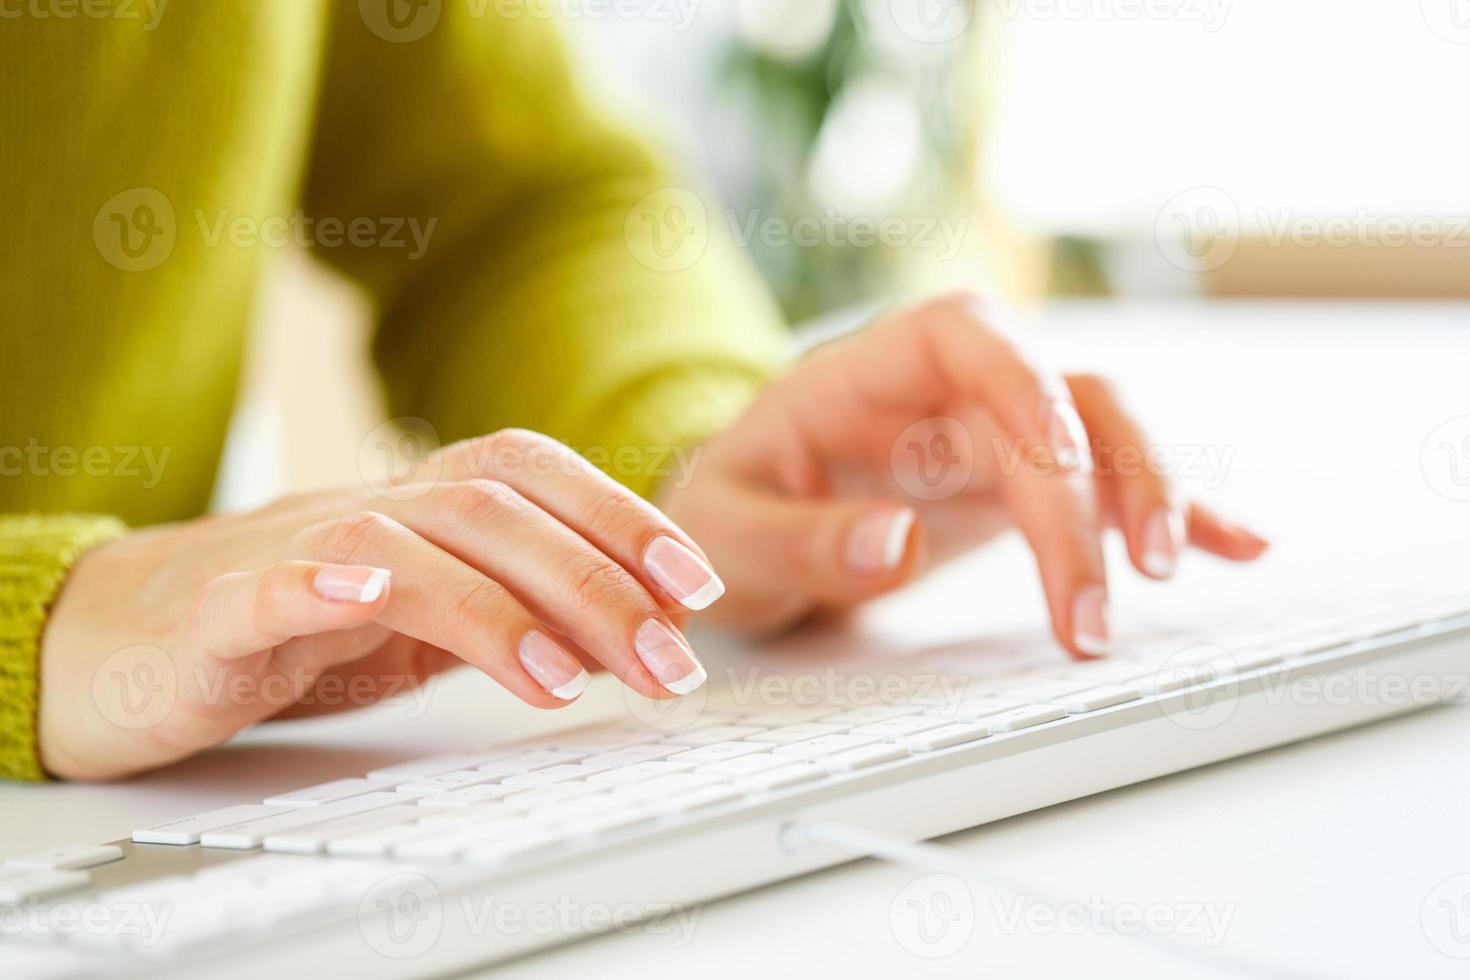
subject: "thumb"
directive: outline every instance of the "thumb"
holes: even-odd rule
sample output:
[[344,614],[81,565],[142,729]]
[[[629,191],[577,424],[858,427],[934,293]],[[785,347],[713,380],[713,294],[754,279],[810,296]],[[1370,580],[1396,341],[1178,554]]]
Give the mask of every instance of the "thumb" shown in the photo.
[[741,515],[738,521],[711,522],[710,527],[720,527],[728,540],[713,541],[708,530],[700,536],[728,581],[747,583],[751,591],[790,599],[803,596],[809,605],[846,606],[891,590],[909,580],[919,563],[920,534],[914,509],[899,503],[870,499],[797,498],[778,495],[766,489],[739,485],[729,488],[730,497],[721,506],[722,513]]
[[294,561],[272,565],[255,571],[223,575],[206,583],[195,599],[188,625],[191,649],[219,661],[236,661],[275,647],[295,637],[348,629],[370,622],[386,605],[391,577],[389,570],[363,566],[343,566]]

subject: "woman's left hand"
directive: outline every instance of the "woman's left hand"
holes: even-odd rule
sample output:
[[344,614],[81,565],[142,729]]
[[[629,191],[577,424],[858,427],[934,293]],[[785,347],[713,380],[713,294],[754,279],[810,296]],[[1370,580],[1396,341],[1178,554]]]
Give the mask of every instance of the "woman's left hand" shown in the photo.
[[666,487],[659,505],[702,544],[729,591],[707,614],[713,620],[745,630],[778,631],[817,609],[846,607],[895,589],[941,561],[1018,526],[1036,556],[1055,632],[1062,645],[1078,656],[1102,656],[1110,643],[1107,589],[1099,535],[1108,523],[1122,529],[1134,567],[1151,578],[1167,579],[1186,544],[1241,562],[1261,555],[1268,542],[1179,497],[1150,454],[1152,446],[1103,380],[1089,376],[1062,377],[1039,364],[1002,328],[1002,309],[982,297],[962,292],[889,317],[859,333],[819,348],[764,392],[736,424],[704,447],[687,480]]

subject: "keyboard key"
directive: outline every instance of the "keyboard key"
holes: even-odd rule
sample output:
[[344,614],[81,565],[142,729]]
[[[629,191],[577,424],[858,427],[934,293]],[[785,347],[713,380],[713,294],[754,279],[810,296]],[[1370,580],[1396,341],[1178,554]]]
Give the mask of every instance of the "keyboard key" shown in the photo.
[[702,765],[759,753],[770,752],[770,746],[751,742],[734,741],[716,743],[683,752],[669,758],[668,762],[674,764]]
[[981,723],[952,723],[911,736],[903,740],[901,744],[915,752],[933,751],[983,739],[990,735],[989,726]]
[[510,776],[522,774],[559,765],[579,762],[588,754],[564,750],[542,749],[523,751],[500,758],[475,767],[480,772],[498,776]]
[[520,791],[515,787],[506,786],[496,783],[482,783],[447,792],[417,798],[417,805],[424,808],[462,808],[481,803],[501,800]]
[[269,852],[292,854],[314,854],[324,852],[331,841],[345,838],[371,830],[418,819],[424,812],[410,802],[400,806],[391,806],[320,823],[295,830],[272,834],[263,838],[262,847]]
[[860,736],[847,734],[828,735],[788,745],[777,746],[774,751],[778,755],[793,756],[810,761],[858,748],[878,742],[879,739],[869,736]]
[[418,825],[435,830],[450,829],[456,830],[478,825],[503,822],[507,820],[524,818],[527,812],[526,808],[508,805],[502,801],[495,801],[462,808],[437,809],[420,811]]
[[1148,694],[1159,694],[1168,693],[1214,680],[1219,674],[1210,664],[1184,664],[1165,665],[1150,675],[1139,678],[1136,682],[1142,692]]
[[506,749],[502,750],[487,750],[478,754],[466,753],[449,754],[408,761],[368,772],[368,778],[395,781],[404,781],[429,777],[456,770],[473,769],[519,750]]
[[759,726],[722,724],[680,733],[664,739],[662,744],[695,747],[710,745],[720,742],[741,740],[760,733],[766,730]]
[[123,856],[122,849],[115,845],[105,844],[101,845],[78,845],[66,846],[6,860],[4,866],[6,870],[82,870],[120,860]]
[[468,863],[478,865],[497,865],[511,859],[552,850],[565,843],[568,838],[563,834],[538,832],[524,835],[517,838],[489,843],[465,850],[461,857]]
[[406,823],[393,825],[330,841],[325,845],[328,855],[346,857],[377,858],[388,856],[395,846],[437,834],[444,834],[446,830]]
[[657,760],[609,770],[591,775],[587,779],[588,784],[601,788],[608,788],[641,782],[694,769],[692,764]]
[[628,806],[574,820],[559,826],[571,837],[588,837],[655,821],[659,817],[658,811],[639,806]]
[[527,790],[505,798],[505,804],[521,806],[531,810],[544,806],[596,792],[598,788],[583,781],[569,781]]
[[573,763],[556,765],[534,771],[506,777],[500,781],[503,786],[525,789],[537,788],[575,780],[584,780],[597,773],[604,771],[604,766],[584,763]]
[[846,772],[859,770],[909,757],[910,751],[906,746],[878,743],[842,753],[822,757],[819,763],[830,772]]
[[261,847],[266,836],[283,833],[329,820],[402,803],[404,799],[396,793],[382,792],[353,797],[311,808],[297,809],[272,808],[275,815],[261,819],[255,819],[206,831],[199,836],[202,847],[241,850],[248,850]]
[[631,804],[624,800],[620,800],[607,793],[599,793],[553,804],[534,812],[534,821],[557,825],[576,822],[611,812],[630,808]]
[[263,801],[265,805],[296,808],[313,807],[358,795],[391,788],[392,781],[350,778],[342,779],[273,796]]
[[863,736],[872,736],[888,742],[899,742],[912,735],[928,730],[944,726],[948,723],[943,719],[919,715],[915,716],[894,718],[853,729],[851,734]]
[[747,741],[780,746],[788,745],[824,736],[843,734],[850,730],[850,726],[828,722],[824,723],[813,722],[784,727],[750,736]]
[[84,870],[19,869],[0,873],[0,904],[20,905],[29,902],[42,900],[86,887],[90,882],[90,875]]
[[447,793],[475,785],[489,782],[494,776],[474,770],[455,770],[441,774],[408,781],[397,785],[396,790],[400,795],[417,798]]
[[1062,703],[1068,714],[1083,714],[1135,700],[1141,698],[1141,693],[1136,687],[1116,686],[1096,688],[1068,696]]
[[651,744],[628,747],[624,749],[588,757],[585,762],[590,765],[598,765],[607,769],[613,769],[635,765],[645,762],[661,760],[680,752],[685,751],[687,747],[679,745]]
[[858,708],[824,715],[820,720],[826,723],[844,725],[851,727],[878,723],[893,718],[917,714],[924,710],[926,706],[909,704],[901,705],[888,705],[884,704]]
[[686,792],[660,798],[651,802],[652,808],[664,812],[686,812],[717,804],[739,799],[744,795],[744,790],[725,784],[714,784],[693,789]]
[[788,756],[780,756],[770,753],[759,753],[713,763],[699,767],[696,772],[704,775],[713,776],[723,779],[736,779],[774,769],[800,764]]
[[392,855],[400,860],[446,861],[461,857],[468,849],[484,847],[520,837],[537,831],[537,825],[523,819],[513,819],[504,821],[482,824],[455,830],[443,830],[395,845],[391,850]]
[[826,772],[817,766],[806,762],[795,763],[744,777],[739,780],[740,787],[748,792],[767,791],[819,780],[826,778]]
[[[963,701],[949,714],[955,720],[970,722],[978,721],[1029,706],[1031,702],[1021,699],[1006,697],[982,697]],[[940,712],[936,711],[930,715],[940,716]]]
[[1005,733],[1017,731],[1064,718],[1068,713],[1062,705],[1046,705],[1033,705],[986,717],[985,724],[994,733]]
[[612,730],[585,732],[572,732],[560,737],[552,737],[544,740],[545,747],[587,754],[602,754],[661,741],[665,733],[652,729],[637,729],[620,728]]
[[832,707],[826,704],[813,706],[796,706],[780,709],[775,709],[749,715],[741,719],[742,723],[767,728],[780,728],[818,720],[832,713]]
[[695,773],[680,773],[642,782],[621,786],[612,791],[615,797],[631,800],[653,801],[717,784],[721,781],[712,776]]
[[132,839],[135,843],[173,845],[185,845],[198,843],[203,833],[225,827],[232,826],[254,819],[276,816],[282,812],[279,808],[253,804],[228,807],[188,817],[178,819],[133,832]]

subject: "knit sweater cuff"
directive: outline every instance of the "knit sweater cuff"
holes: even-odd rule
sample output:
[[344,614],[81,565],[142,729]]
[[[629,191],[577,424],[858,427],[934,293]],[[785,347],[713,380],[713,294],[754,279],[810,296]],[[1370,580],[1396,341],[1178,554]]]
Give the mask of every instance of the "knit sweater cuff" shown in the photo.
[[88,549],[125,532],[124,524],[114,518],[82,515],[0,516],[0,779],[35,780],[45,779],[37,754],[37,712],[39,688],[38,653],[48,611],[73,563]]
[[700,444],[732,424],[744,411],[767,378],[757,372],[740,368],[710,367],[661,373],[630,390],[603,411],[586,444],[575,447],[592,462],[642,497],[651,498],[663,486],[676,486],[690,481],[700,460]]

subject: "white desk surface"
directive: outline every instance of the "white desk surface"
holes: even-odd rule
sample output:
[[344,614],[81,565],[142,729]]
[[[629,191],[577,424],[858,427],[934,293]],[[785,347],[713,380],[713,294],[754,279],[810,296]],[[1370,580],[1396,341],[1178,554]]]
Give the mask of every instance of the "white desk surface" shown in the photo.
[[[1470,414],[1470,305],[1180,304],[1064,304],[1045,311],[1043,341],[1061,366],[1098,368],[1114,377],[1161,442],[1234,450],[1226,478],[1210,495],[1230,512],[1257,524],[1277,541],[1267,564],[1247,572],[1199,558],[1170,586],[1145,585],[1115,562],[1113,581],[1121,612],[1276,580],[1299,584],[1328,568],[1367,580],[1402,567],[1470,582],[1470,505],[1438,492],[1456,472],[1421,466],[1421,447],[1443,422]],[[1221,952],[1283,967],[1281,977],[1463,977],[1470,961],[1449,958],[1426,939],[1420,914],[1438,883],[1469,871],[1470,711],[1448,706],[1069,803],[946,838],[957,859],[1060,896],[1187,910],[1201,902],[1230,917]],[[968,944],[949,960],[923,960],[903,950],[890,931],[890,903],[919,872],[866,860],[709,905],[700,911],[687,944],[663,932],[604,936],[510,964],[494,974],[504,978],[592,975],[608,978],[798,976],[1131,977],[1228,976],[1118,936],[1004,929],[1016,896],[976,894],[977,923]],[[542,716],[512,701],[479,676],[460,673],[437,685],[423,705],[381,707],[333,719],[269,726],[185,764],[120,785],[0,785],[0,846],[6,854],[124,836],[136,827],[425,754],[608,716],[621,700],[605,677],[573,711]],[[1040,610],[1025,554],[1010,540],[908,595],[885,601],[868,622],[919,621],[952,636],[979,635],[993,626],[987,604],[1038,623]],[[1455,924],[1470,937],[1470,904]],[[1457,461],[1470,482],[1470,451]],[[1020,589],[1020,605],[999,598]]]

